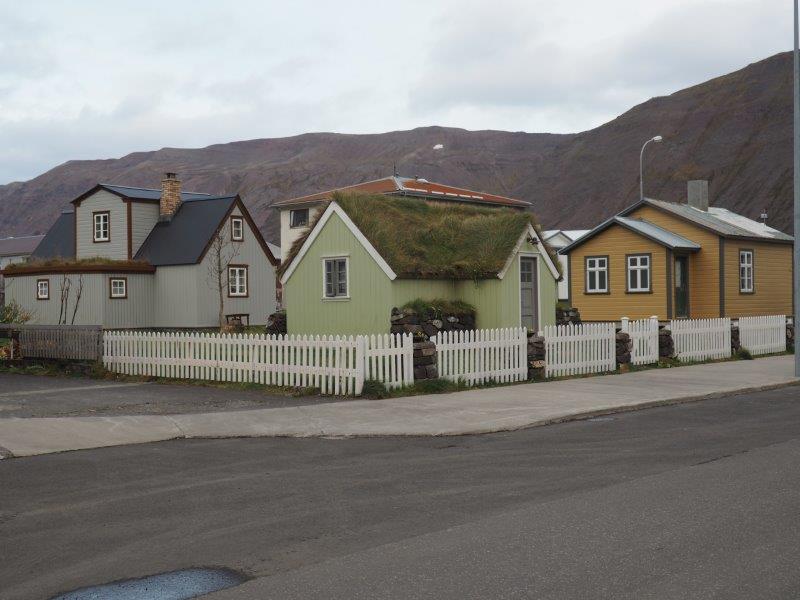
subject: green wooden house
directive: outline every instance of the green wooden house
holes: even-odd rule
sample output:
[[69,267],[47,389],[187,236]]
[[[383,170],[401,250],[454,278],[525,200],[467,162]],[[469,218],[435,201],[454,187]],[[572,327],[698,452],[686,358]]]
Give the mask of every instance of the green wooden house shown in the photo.
[[476,307],[477,328],[491,328],[525,326],[534,331],[554,322],[559,269],[530,212],[508,209],[359,194],[336,194],[304,235],[296,240],[280,271],[289,334],[339,334],[388,333],[391,309],[417,299],[461,300]]

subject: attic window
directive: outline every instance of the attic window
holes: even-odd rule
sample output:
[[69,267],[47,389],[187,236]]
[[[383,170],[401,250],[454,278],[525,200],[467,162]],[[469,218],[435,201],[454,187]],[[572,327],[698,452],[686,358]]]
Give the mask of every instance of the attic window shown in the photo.
[[296,228],[305,227],[308,225],[309,217],[309,211],[308,207],[303,209],[295,209],[290,211],[290,228]]
[[107,210],[102,212],[97,212],[93,213],[93,240],[95,243],[104,242],[110,242],[110,214]]
[[231,217],[231,235],[233,241],[243,241],[244,233],[243,217]]

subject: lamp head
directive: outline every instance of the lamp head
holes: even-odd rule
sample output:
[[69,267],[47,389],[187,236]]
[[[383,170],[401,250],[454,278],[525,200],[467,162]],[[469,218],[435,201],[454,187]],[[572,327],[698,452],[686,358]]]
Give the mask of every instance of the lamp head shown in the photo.
[[657,142],[661,142],[663,139],[664,138],[660,135],[658,135],[654,137],[653,136],[652,141]]

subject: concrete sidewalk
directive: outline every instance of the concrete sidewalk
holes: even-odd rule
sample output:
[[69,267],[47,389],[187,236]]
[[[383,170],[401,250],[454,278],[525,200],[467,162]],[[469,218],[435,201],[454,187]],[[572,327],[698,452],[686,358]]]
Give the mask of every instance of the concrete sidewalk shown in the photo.
[[71,450],[182,438],[284,436],[302,437],[323,436],[431,436],[473,434],[510,430],[591,416],[790,385],[800,382],[793,374],[793,356],[782,356],[749,361],[738,361],[541,383],[525,384],[453,393],[380,400],[357,400],[308,406],[193,414],[139,416],[0,419],[0,451],[6,455],[24,456]]

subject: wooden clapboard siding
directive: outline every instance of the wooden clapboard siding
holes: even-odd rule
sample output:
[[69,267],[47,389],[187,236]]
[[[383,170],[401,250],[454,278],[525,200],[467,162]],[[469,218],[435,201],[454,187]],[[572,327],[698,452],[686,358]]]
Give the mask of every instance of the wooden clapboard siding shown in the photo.
[[[792,245],[763,242],[740,241],[728,238],[725,243],[725,316],[733,317],[765,315],[792,315]],[[739,290],[739,249],[751,249],[754,254],[754,294],[742,294]]]
[[700,245],[702,250],[691,255],[689,261],[689,303],[690,317],[695,318],[720,317],[719,254],[720,239],[718,235],[680,218],[649,206],[642,206],[627,216],[646,220],[684,237]]
[[[593,238],[588,240],[570,253],[571,303],[580,310],[582,319],[589,321],[615,321],[624,316],[634,319],[647,318],[656,314],[660,319],[667,319],[666,270],[666,248],[646,238],[615,224]],[[627,293],[626,278],[626,255],[639,253],[651,253],[651,293]],[[608,294],[585,294],[585,258],[589,256],[605,256],[609,256],[609,273],[610,289]]]

